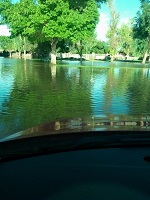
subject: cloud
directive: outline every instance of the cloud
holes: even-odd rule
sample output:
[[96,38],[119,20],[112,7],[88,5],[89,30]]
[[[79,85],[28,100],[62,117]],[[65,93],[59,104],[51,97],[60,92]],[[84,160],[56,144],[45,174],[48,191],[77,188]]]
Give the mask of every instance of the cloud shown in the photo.
[[[109,14],[103,13],[100,14],[99,22],[96,28],[97,38],[98,39],[102,41],[107,41],[108,39],[107,40],[106,36],[109,26],[109,21],[110,19]],[[120,18],[118,25],[118,28],[120,28],[122,24],[125,24],[129,23],[129,22],[131,18],[129,17],[122,17],[124,18]]]
[[9,31],[8,27],[5,25],[0,25],[0,36],[10,36],[11,34]]
[[107,41],[106,35],[108,30],[109,20],[109,15],[104,13],[101,13],[100,15],[99,22],[96,29],[97,37],[97,39],[104,41]]
[[129,23],[129,22],[131,18],[127,17],[123,17],[125,18],[121,18],[118,25],[118,28],[120,28],[122,24],[126,24]]

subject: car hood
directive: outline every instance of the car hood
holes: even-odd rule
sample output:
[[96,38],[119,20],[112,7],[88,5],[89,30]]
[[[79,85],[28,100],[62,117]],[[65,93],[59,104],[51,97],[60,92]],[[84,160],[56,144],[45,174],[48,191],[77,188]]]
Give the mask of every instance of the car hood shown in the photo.
[[150,131],[150,116],[146,116],[142,115],[134,116],[108,115],[110,116],[95,116],[74,118],[64,119],[58,119],[39,125],[23,130],[0,139],[0,142],[19,139],[24,138],[35,137],[47,135],[51,135],[78,132],[78,133],[90,131]]
[[137,116],[133,118],[128,118],[124,116],[109,116],[109,118],[104,116],[94,116],[90,117],[79,118],[65,119],[59,119],[37,126],[21,131],[6,137],[0,139],[0,162],[15,159],[22,158],[39,155],[44,155],[50,153],[54,153],[68,151],[86,149],[101,148],[134,147],[138,147],[150,145],[150,119],[146,116]]

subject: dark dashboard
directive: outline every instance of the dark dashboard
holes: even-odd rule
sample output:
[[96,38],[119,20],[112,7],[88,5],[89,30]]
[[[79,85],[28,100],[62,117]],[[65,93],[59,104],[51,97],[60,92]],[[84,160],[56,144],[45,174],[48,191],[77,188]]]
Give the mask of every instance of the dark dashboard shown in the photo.
[[150,192],[149,188],[150,184],[150,165],[149,161],[150,151],[149,147],[139,146],[135,147],[126,147],[91,149],[53,153],[45,155],[9,161],[0,163],[0,199],[3,200],[7,199],[24,200],[30,199],[35,200],[69,200],[82,199],[89,200],[87,199],[100,200],[107,200],[112,199],[117,200],[150,200]]

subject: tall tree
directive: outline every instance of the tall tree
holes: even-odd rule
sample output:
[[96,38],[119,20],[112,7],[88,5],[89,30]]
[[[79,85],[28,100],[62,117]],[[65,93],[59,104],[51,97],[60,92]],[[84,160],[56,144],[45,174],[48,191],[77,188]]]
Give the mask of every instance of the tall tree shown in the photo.
[[130,55],[128,54],[132,52],[133,42],[133,34],[132,30],[131,23],[127,23],[129,24],[122,24],[122,25],[118,30],[118,37],[120,49],[122,51],[126,54],[127,57]]
[[135,38],[142,41],[143,47],[144,50],[145,48],[145,51],[142,63],[144,64],[147,56],[150,51],[150,0],[141,0],[141,10],[137,12],[137,15],[135,19],[135,23],[133,24],[133,28],[134,38]]
[[107,33],[107,38],[109,39],[110,49],[111,61],[113,61],[115,56],[117,52],[118,42],[117,30],[118,30],[117,28],[119,20],[119,13],[115,10],[114,5],[114,0],[108,0],[108,4],[110,12],[110,20],[109,29]]
[[89,36],[93,34],[97,23],[98,21],[99,14],[98,13],[98,6],[95,0],[90,0],[86,1],[84,0],[80,1],[78,0],[76,5],[72,0],[68,1],[60,0],[46,0],[48,1],[39,0],[38,11],[39,20],[37,22],[38,26],[40,26],[41,30],[41,34],[43,35],[43,39],[46,41],[50,41],[51,47],[51,62],[55,64],[56,64],[56,48],[58,41],[62,40],[63,39],[68,39],[75,43],[78,50],[78,52],[82,59],[83,40],[86,40]]
[[98,21],[98,7],[100,6],[100,2],[105,2],[105,0],[78,0],[75,2],[72,0],[40,0],[36,1],[32,0],[33,1],[27,0],[21,0],[17,3],[13,4],[8,0],[2,0],[2,3],[0,3],[0,12],[5,22],[11,27],[13,35],[17,36],[20,35],[23,37],[28,37],[28,36],[34,40],[38,40],[41,42],[45,41],[49,41],[51,46],[51,62],[56,64],[56,48],[58,41],[65,39],[69,39],[75,43],[80,44],[78,48],[79,49],[79,53],[82,57],[82,41],[88,37],[93,34],[95,28]]
[[11,30],[11,37],[16,38],[17,36],[19,40],[17,43],[20,41],[22,41],[22,47],[23,48],[19,47],[19,54],[21,54],[20,50],[23,50],[24,52],[24,57],[25,59],[26,49],[26,44],[27,38],[29,38],[35,31],[35,30],[32,25],[33,19],[33,14],[35,14],[36,10],[36,5],[34,1],[35,0],[22,0],[15,2],[17,3],[12,3],[11,0],[2,0],[0,3],[0,13],[2,17],[1,21],[3,21],[0,23],[7,24],[8,26]]
[[70,36],[71,41],[76,45],[78,52],[79,53],[81,62],[82,62],[82,53],[84,46],[84,42],[85,44],[89,37],[94,37],[94,32],[99,19],[98,4],[95,3],[95,0],[84,1],[87,3],[82,6],[80,4],[80,7],[75,14],[75,18],[72,22],[72,28]]
[[37,10],[38,16],[35,16],[34,21],[34,25],[37,26],[40,31],[41,29],[41,41],[49,41],[51,48],[51,63],[56,64],[56,48],[58,41],[64,39],[68,38],[70,30],[67,27],[70,19],[71,17],[72,19],[68,1],[58,0],[46,0],[48,1],[43,0],[39,0],[37,7]]

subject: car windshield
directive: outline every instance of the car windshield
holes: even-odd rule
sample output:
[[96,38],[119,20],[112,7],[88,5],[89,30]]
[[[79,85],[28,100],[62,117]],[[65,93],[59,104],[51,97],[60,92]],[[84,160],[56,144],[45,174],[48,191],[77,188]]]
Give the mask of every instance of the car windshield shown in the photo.
[[69,0],[1,0],[0,3],[0,111],[0,142],[28,136],[34,136],[75,132],[96,131],[124,130],[125,131],[150,131],[150,1],[146,0],[122,1],[124,0],[79,0],[75,1]]

